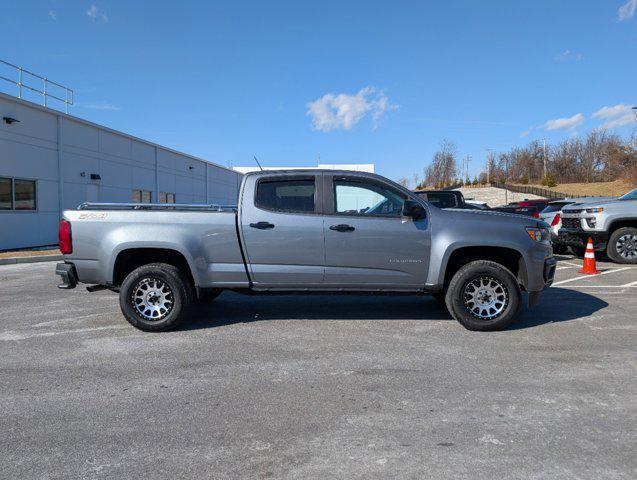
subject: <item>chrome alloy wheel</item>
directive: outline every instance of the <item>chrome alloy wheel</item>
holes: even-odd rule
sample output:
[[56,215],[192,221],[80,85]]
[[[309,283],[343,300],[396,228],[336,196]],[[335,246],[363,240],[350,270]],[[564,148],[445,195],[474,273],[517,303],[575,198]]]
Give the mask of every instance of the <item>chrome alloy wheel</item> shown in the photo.
[[625,234],[620,237],[617,241],[615,247],[617,252],[622,258],[629,259],[633,259],[637,257],[637,235],[631,234]]
[[144,278],[134,287],[131,299],[132,304],[138,313],[147,320],[157,321],[166,317],[172,309],[174,304],[174,298],[173,293],[169,286],[163,281],[155,278]]
[[505,310],[509,299],[507,290],[503,283],[492,277],[479,277],[472,280],[466,284],[463,294],[464,305],[471,314],[476,317],[483,320],[491,320],[497,318]]

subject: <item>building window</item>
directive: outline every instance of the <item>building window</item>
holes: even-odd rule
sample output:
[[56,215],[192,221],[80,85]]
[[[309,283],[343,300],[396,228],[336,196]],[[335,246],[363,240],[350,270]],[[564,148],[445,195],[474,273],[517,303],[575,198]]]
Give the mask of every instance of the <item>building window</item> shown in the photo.
[[17,179],[13,178],[0,177],[0,210],[36,211],[36,181],[32,180]]
[[175,202],[175,195],[174,193],[160,192],[159,195],[159,203],[167,203],[174,204]]
[[138,189],[136,189],[132,191],[132,196],[131,198],[133,203],[151,203],[152,199],[152,196],[151,191]]

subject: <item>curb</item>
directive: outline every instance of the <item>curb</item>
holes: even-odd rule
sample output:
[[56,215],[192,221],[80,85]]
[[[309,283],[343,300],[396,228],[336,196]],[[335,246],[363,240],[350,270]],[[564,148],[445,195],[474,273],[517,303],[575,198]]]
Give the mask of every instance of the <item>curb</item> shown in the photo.
[[56,261],[63,260],[63,255],[40,255],[38,256],[17,257],[7,258],[0,258],[0,265],[8,265],[21,264],[36,263]]

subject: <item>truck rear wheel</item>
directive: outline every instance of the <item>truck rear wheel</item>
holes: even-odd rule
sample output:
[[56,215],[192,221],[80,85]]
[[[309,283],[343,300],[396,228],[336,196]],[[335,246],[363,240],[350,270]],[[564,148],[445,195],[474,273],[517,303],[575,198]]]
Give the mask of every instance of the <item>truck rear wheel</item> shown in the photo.
[[183,320],[185,309],[192,299],[192,288],[188,279],[177,267],[168,264],[156,263],[142,266],[136,269],[127,276],[121,286],[119,297],[121,310],[128,322],[137,328],[146,331],[165,331],[173,329]]
[[629,227],[625,227],[615,230],[610,236],[607,247],[607,256],[617,263],[628,264],[637,264],[637,228]]
[[514,321],[520,308],[520,290],[517,280],[509,270],[496,262],[484,260],[479,260],[469,263],[456,272],[449,284],[445,298],[447,307],[452,316],[468,330],[479,331],[491,331],[504,329]]

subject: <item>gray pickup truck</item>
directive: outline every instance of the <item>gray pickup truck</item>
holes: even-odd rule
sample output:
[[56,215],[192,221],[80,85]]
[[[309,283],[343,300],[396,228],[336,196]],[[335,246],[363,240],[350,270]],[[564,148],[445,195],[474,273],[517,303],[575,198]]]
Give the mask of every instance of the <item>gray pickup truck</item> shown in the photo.
[[108,289],[119,292],[120,307],[127,320],[136,327],[148,331],[168,330],[178,325],[187,315],[187,305],[192,301],[211,301],[224,289],[250,293],[319,293],[370,292],[378,294],[431,294],[444,303],[453,317],[470,330],[495,330],[505,328],[515,319],[521,304],[521,289],[528,291],[529,307],[536,303],[542,290],[552,283],[556,262],[552,255],[548,225],[530,217],[473,210],[438,209],[394,182],[373,174],[345,171],[295,170],[258,172],[244,175],[237,207],[194,205],[124,204],[82,204],[78,210],[65,211],[59,228],[60,247],[66,261],[57,265],[56,272],[64,280],[60,288],[74,288],[78,282],[89,284],[88,290]]
[[579,254],[583,254],[588,238],[592,238],[594,250],[606,253],[614,262],[628,264],[637,264],[637,188],[618,198],[589,198],[563,207],[561,214],[561,225],[557,236],[554,240],[556,244],[570,246]]

